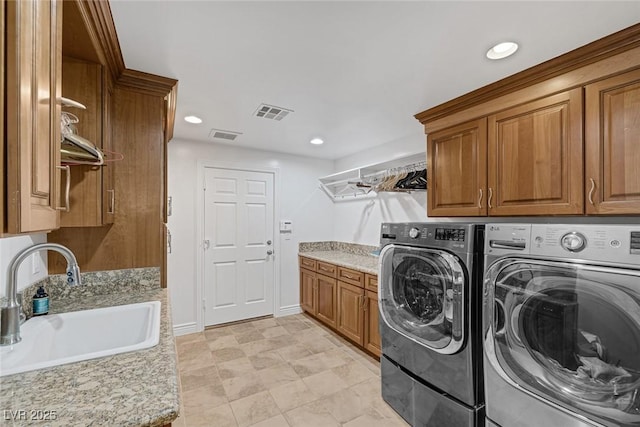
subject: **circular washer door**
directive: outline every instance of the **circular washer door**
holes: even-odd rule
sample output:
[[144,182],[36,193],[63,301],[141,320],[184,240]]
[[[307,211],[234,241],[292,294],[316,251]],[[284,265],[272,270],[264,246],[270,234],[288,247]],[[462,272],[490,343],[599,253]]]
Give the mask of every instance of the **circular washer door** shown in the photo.
[[608,425],[640,425],[640,303],[640,271],[516,258],[505,258],[493,264],[485,275],[486,302],[485,325],[489,331],[487,338],[493,341],[484,347],[489,361],[504,380],[523,388],[538,398],[557,405],[566,411]]
[[379,305],[381,318],[390,328],[416,342],[442,354],[453,354],[462,347],[464,340],[464,324],[465,272],[458,258],[447,252],[435,249],[417,248],[394,245],[385,246],[381,254],[381,275],[379,295]]

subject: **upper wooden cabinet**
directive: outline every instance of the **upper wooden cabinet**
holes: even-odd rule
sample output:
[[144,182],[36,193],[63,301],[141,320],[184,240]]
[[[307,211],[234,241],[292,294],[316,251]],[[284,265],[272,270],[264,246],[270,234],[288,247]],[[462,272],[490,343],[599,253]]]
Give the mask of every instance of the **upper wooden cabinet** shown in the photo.
[[[62,93],[64,97],[72,99],[85,105],[86,110],[71,108],[66,110],[80,118],[76,127],[77,133],[106,152],[110,152],[110,130],[109,121],[110,101],[106,100],[108,91],[102,65],[96,63],[64,56],[62,68]],[[61,227],[73,227],[96,226],[112,223],[115,209],[115,193],[112,176],[113,165],[108,163],[103,166],[75,165],[70,167],[70,181],[69,210],[61,213]],[[65,191],[66,183],[62,178],[61,191]]]
[[486,179],[487,123],[486,118],[477,120],[459,125],[440,131],[429,134],[427,140],[428,201],[427,202],[428,216],[474,216],[487,215],[486,198]]
[[586,214],[640,214],[640,69],[600,81],[586,86],[586,149],[585,173]]
[[420,113],[415,116],[424,125],[427,136],[428,189],[427,216],[485,216],[615,214],[640,214],[640,113],[640,23],[573,51]]
[[583,210],[582,184],[583,180],[582,117],[582,90],[578,88],[570,91],[551,96],[497,113],[488,117],[488,148],[487,152],[488,190],[486,201],[489,215],[540,215],[581,214]]
[[61,67],[62,14],[61,1],[25,1],[3,2],[5,37],[4,61],[6,65],[5,78],[4,110],[6,115],[5,130],[2,149],[6,157],[6,193],[2,199],[6,204],[6,217],[3,221],[3,230],[10,234],[52,230],[59,227],[58,195],[59,177],[60,125]]

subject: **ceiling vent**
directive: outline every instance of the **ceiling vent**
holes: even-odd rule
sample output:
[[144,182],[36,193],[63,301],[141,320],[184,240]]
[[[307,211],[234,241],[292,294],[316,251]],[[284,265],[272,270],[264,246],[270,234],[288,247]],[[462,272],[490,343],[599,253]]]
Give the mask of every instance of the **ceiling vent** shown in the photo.
[[239,132],[231,131],[212,128],[209,134],[210,138],[228,141],[233,141],[240,135],[243,133]]
[[267,104],[262,104],[255,110],[254,116],[273,120],[280,121],[295,110],[279,107]]

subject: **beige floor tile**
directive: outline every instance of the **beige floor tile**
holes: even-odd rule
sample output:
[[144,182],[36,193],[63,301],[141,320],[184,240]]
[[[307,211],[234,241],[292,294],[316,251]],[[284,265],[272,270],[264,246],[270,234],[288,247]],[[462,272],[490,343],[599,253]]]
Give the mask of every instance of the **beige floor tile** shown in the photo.
[[263,330],[265,329],[280,326],[274,318],[265,318],[267,319],[262,319],[251,322],[254,327],[259,330]]
[[171,422],[171,426],[174,427],[186,427],[186,423],[184,413],[181,413],[176,419]]
[[275,318],[276,321],[279,325],[283,325],[292,323],[296,323],[301,321],[301,318],[297,315],[289,315],[291,316],[287,316]]
[[247,356],[252,356],[261,353],[277,349],[280,346],[275,342],[271,342],[269,338],[256,341],[249,342],[242,344],[238,347],[243,350]]
[[217,364],[218,374],[222,380],[240,376],[245,375],[251,373],[255,373],[255,369],[250,361],[247,357],[240,357],[240,358],[225,362]]
[[283,327],[278,325],[274,326],[276,327],[271,327],[264,329],[260,330],[260,331],[265,338],[274,338],[274,337],[286,335],[290,335],[288,331]]
[[282,414],[279,414],[279,415],[257,423],[252,425],[251,427],[289,427],[289,425],[285,418]]
[[302,380],[298,380],[274,388],[268,389],[281,411],[285,412],[313,401],[318,398],[307,386]]
[[204,336],[203,333],[195,333],[191,334],[183,335],[175,337],[176,346],[182,346],[185,344],[204,340]]
[[266,388],[259,377],[253,373],[249,373],[244,375],[222,380],[222,383],[229,401],[234,401],[266,390]]
[[210,340],[218,338],[225,336],[228,336],[233,335],[233,331],[232,331],[226,327],[218,327],[210,329],[205,329],[204,334],[204,336],[206,340]]
[[198,352],[198,354],[192,354],[182,357],[178,356],[179,364],[179,369],[180,373],[183,373],[195,370],[199,370],[204,368],[208,368],[214,365],[215,361],[212,356],[210,351],[206,352]]
[[320,396],[326,396],[337,392],[347,387],[347,383],[344,381],[332,371],[329,370],[303,378],[303,380],[308,387],[316,394]]
[[335,349],[320,353],[316,354],[316,357],[322,360],[324,364],[327,368],[333,368],[347,364],[354,361],[350,356],[339,348],[333,348]]
[[298,375],[303,378],[312,375],[328,370],[329,368],[324,362],[320,354],[316,354],[309,356],[296,360],[294,360],[289,362]]
[[228,401],[225,390],[223,387],[222,382],[214,385],[209,385],[191,390],[183,393],[183,398],[185,410],[192,413],[197,412],[197,410],[204,410],[228,403]]
[[207,340],[207,343],[210,350],[217,350],[225,348],[236,347],[239,345],[238,341],[234,335],[226,335]]
[[293,345],[297,343],[297,341],[294,335],[281,335],[283,336],[278,336],[266,339],[273,347],[273,349],[278,349],[287,347]]
[[268,389],[271,388],[277,387],[283,384],[299,380],[300,378],[294,369],[288,364],[284,363],[272,367],[257,371],[257,374],[260,378],[262,382]]
[[319,402],[312,402],[284,413],[287,420],[292,427],[337,427],[341,425]]
[[255,341],[262,340],[265,338],[261,332],[254,328],[250,330],[235,334],[235,336],[239,344],[242,344]]
[[255,331],[256,329],[251,322],[245,322],[241,323],[233,324],[225,327],[232,332],[232,333],[236,334],[239,334],[244,332]]
[[249,357],[250,362],[255,369],[260,370],[284,363],[284,359],[282,357],[276,350],[266,352],[257,354]]
[[345,423],[354,419],[367,412],[368,407],[362,399],[350,389],[343,389],[343,390],[325,397],[320,400],[321,403],[334,418],[341,423]]
[[206,367],[198,369],[185,371],[181,371],[180,378],[183,391],[188,391],[207,385],[221,384],[221,380],[218,373],[217,367],[214,364]]
[[307,348],[313,353],[320,353],[333,350],[337,348],[333,343],[324,337],[321,336],[317,338],[309,341],[301,342]]
[[304,322],[296,321],[298,322],[292,322],[286,323],[282,325],[289,333],[294,334],[301,331],[308,329],[312,326]]
[[278,353],[284,360],[289,362],[301,359],[312,355],[312,353],[305,347],[301,344],[296,343],[290,346],[285,347],[277,350]]
[[399,419],[391,419],[380,416],[375,410],[371,410],[366,413],[348,422],[343,424],[344,427],[405,427],[410,425],[403,421],[398,415]]
[[280,411],[272,397],[267,390],[235,401],[230,403],[237,421],[240,427],[249,426],[268,419],[280,414]]
[[349,386],[357,384],[370,379],[375,379],[379,381],[378,377],[365,367],[359,361],[352,361],[352,362],[336,367],[332,368],[332,371],[342,379]]
[[189,427],[237,427],[238,425],[230,405],[228,404],[224,404],[213,408],[209,408],[202,410],[186,411],[185,424]]
[[181,360],[185,360],[196,357],[201,353],[205,353],[210,350],[207,344],[207,341],[203,339],[200,340],[187,342],[176,347],[178,356]]
[[236,347],[229,347],[211,351],[212,358],[217,364],[233,360],[240,358],[247,356],[246,355],[241,346]]

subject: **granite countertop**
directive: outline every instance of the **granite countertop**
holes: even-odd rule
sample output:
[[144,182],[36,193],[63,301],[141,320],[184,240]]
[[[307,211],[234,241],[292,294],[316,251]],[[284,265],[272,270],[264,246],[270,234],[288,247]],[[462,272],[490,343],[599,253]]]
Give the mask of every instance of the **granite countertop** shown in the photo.
[[[177,362],[167,290],[159,288],[159,272],[151,271],[157,269],[135,269],[112,273],[103,287],[91,281],[91,273],[83,274],[84,285],[72,288],[61,284],[62,278],[49,277],[45,285],[51,297],[50,314],[150,301],[161,301],[160,341],[158,345],[147,349],[7,376],[0,378],[0,425],[27,426],[162,426],[170,423],[177,418],[180,404]],[[64,293],[69,294],[64,298],[57,298]],[[24,295],[32,293],[29,287]]]
[[379,257],[371,254],[378,247],[349,243],[329,241],[330,242],[304,242],[299,244],[299,255],[305,257],[322,261],[358,271],[374,275],[378,275],[378,265]]

